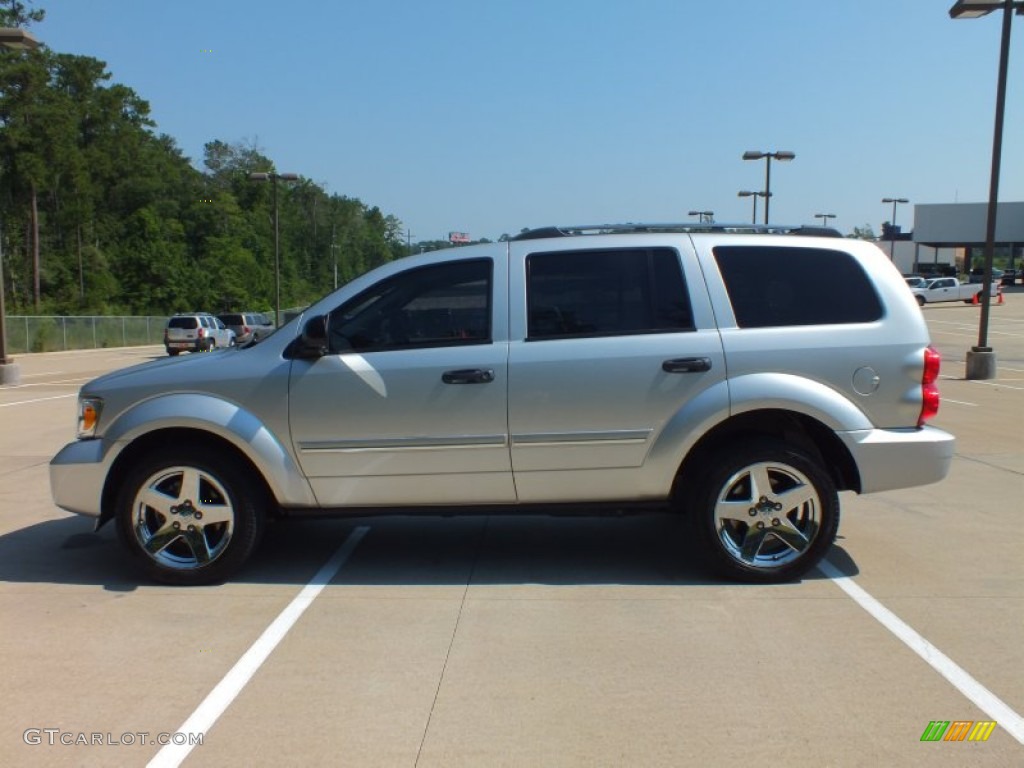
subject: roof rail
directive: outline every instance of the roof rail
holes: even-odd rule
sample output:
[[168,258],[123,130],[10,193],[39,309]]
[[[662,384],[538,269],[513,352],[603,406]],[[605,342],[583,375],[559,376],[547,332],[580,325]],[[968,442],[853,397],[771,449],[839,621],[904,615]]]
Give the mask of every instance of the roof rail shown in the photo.
[[574,236],[610,234],[669,233],[711,233],[801,235],[828,237],[844,237],[839,231],[830,227],[810,225],[766,225],[734,223],[627,223],[621,224],[583,225],[569,226],[550,226],[526,230],[509,239],[513,241]]

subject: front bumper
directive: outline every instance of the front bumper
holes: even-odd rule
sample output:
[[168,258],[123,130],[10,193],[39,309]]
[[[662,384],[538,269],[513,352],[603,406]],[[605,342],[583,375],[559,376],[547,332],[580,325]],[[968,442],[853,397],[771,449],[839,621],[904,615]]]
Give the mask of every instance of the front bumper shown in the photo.
[[878,429],[843,432],[837,433],[849,450],[858,468],[861,482],[860,493],[869,493],[925,485],[941,481],[948,473],[955,450],[956,440],[954,436],[940,429],[926,426],[921,428],[890,430]]
[[79,514],[98,518],[101,513],[102,493],[108,467],[105,460],[103,440],[93,440],[79,440],[68,444],[55,455],[49,464],[50,476],[51,494],[55,504],[65,510]]

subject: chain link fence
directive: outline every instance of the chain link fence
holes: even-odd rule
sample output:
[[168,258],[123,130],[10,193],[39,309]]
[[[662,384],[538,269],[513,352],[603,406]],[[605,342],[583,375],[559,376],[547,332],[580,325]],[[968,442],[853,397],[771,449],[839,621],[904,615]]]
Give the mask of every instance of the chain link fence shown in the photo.
[[163,331],[168,320],[167,316],[27,316],[7,315],[6,320],[6,337],[8,354],[148,345],[163,343]]

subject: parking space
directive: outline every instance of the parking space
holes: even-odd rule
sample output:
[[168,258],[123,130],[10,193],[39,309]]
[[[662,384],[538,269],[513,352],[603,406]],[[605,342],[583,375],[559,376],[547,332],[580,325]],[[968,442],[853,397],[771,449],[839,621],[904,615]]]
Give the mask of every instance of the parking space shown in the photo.
[[[935,343],[943,354],[942,409],[936,423],[958,435],[958,453],[949,479],[934,486],[862,497],[844,494],[844,518],[826,572],[841,573],[908,625],[969,676],[953,684],[823,572],[792,585],[757,587],[715,582],[688,555],[679,521],[667,515],[579,518],[438,516],[289,522],[273,524],[258,554],[237,580],[212,588],[173,589],[140,582],[125,560],[110,526],[94,534],[88,521],[56,510],[49,498],[46,462],[73,432],[74,394],[82,382],[102,371],[163,355],[162,347],[20,356],[23,386],[0,389],[0,644],[5,686],[0,687],[0,765],[178,764],[197,765],[517,766],[521,765],[1012,766],[1024,764],[1024,557],[1024,535],[1018,521],[1024,495],[1024,293],[992,309],[991,341],[997,352],[999,376],[994,382],[963,381],[965,352],[977,339],[978,308],[965,305],[924,307]],[[1001,721],[986,742],[921,742],[922,732],[933,721]],[[160,750],[158,735],[201,726],[204,742],[190,751]],[[320,571],[355,536],[334,570]],[[995,714],[980,691],[1006,706]]]

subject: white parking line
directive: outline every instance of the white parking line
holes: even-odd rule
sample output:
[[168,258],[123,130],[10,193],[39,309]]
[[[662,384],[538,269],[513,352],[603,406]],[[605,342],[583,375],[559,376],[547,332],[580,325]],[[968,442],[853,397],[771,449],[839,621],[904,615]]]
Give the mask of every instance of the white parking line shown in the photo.
[[977,385],[987,385],[1007,389],[1024,391],[1024,387],[1010,385],[1006,384],[999,380],[993,381],[969,380],[969,383]]
[[57,396],[39,398],[22,401],[16,401],[8,403],[0,403],[0,407],[8,407],[18,405],[28,404],[72,397],[76,397],[78,393],[71,393]]
[[24,384],[19,385],[18,389],[30,387],[42,387],[61,384],[74,383],[88,381],[96,377],[94,376],[87,376],[78,378],[58,380],[44,382]]
[[1024,718],[923,637],[827,560],[818,564],[818,569],[859,605],[899,639],[1007,732],[1019,743],[1024,744]]
[[960,401],[952,399],[946,397],[942,397],[941,400],[942,403],[950,403],[973,407],[979,407],[979,405],[974,403],[964,401]]
[[[370,528],[365,525],[354,529],[339,548],[302,590],[278,616],[207,696],[193,713],[176,732],[180,733],[207,733],[317,596],[334,577],[345,563]],[[193,744],[172,744],[164,745],[148,764],[147,768],[177,768],[193,749]]]

